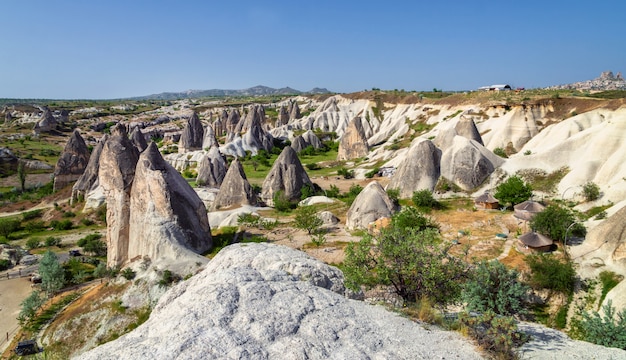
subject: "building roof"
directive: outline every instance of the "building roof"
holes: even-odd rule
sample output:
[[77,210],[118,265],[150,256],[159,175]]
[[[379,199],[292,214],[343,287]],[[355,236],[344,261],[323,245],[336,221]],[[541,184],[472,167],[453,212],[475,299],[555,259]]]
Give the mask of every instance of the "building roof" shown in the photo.
[[491,195],[487,190],[486,192],[477,197],[475,200],[476,203],[498,203],[498,200]]
[[532,231],[522,235],[518,238],[521,242],[529,247],[536,248],[540,247],[549,246],[553,244],[553,240],[548,237],[536,232]]

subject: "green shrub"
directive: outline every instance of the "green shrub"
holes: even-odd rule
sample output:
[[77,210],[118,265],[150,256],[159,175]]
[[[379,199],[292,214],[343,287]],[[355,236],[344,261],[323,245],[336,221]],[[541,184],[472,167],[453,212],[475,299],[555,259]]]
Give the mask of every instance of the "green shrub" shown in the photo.
[[525,260],[531,269],[530,285],[536,288],[544,288],[560,292],[568,295],[572,293],[574,289],[576,278],[576,273],[571,261],[561,260],[549,254],[542,255],[538,254],[526,256]]
[[77,215],[73,212],[69,211],[65,212],[63,212],[62,217],[65,218],[71,218],[76,216]]
[[301,200],[303,200],[309,197],[317,195],[316,194],[315,188],[313,185],[306,183],[308,184],[304,184],[301,189]]
[[329,189],[325,193],[327,197],[334,198],[338,198],[340,195],[340,191],[338,187],[336,185],[332,184]]
[[273,197],[274,207],[277,211],[282,212],[286,212],[290,211],[296,207],[296,204],[292,203],[286,196],[283,190],[276,192]]
[[33,210],[26,212],[22,213],[22,221],[28,221],[37,218],[41,217],[42,213],[42,210],[40,209],[35,209],[37,210]]
[[0,235],[4,236],[8,241],[8,239],[11,234],[19,229],[20,221],[16,220],[17,219],[5,218],[0,218]]
[[162,287],[169,286],[172,284],[181,280],[181,277],[167,269],[162,272],[162,276],[160,280],[158,281],[158,285]]
[[2,271],[6,270],[10,268],[12,264],[10,260],[6,259],[0,259],[0,271]]
[[387,189],[386,192],[391,201],[397,206],[399,205],[399,201],[400,191],[399,189]]
[[588,201],[592,201],[597,200],[600,196],[600,189],[598,185],[592,182],[588,182],[583,185],[582,189],[584,198]]
[[128,268],[124,268],[120,273],[126,280],[130,280],[134,279],[136,275],[135,271],[130,268],[126,267]]
[[412,201],[415,206],[423,210],[436,209],[440,207],[440,203],[434,198],[432,192],[427,189],[424,189],[413,192],[412,197]]
[[238,224],[243,226],[252,227],[258,227],[262,218],[258,215],[255,215],[251,213],[243,213],[239,215],[238,216]]
[[84,226],[90,226],[94,224],[94,221],[88,218],[83,218],[82,217],[81,222]]
[[512,176],[502,183],[496,187],[496,192],[494,196],[500,203],[505,204],[511,204],[511,206],[521,203],[529,199],[532,195],[532,187],[523,181],[520,177],[516,176]]
[[493,312],[488,312],[480,316],[475,317],[465,313],[459,314],[459,322],[468,329],[469,335],[476,340],[479,346],[494,356],[494,358],[511,359],[516,359],[515,348],[520,346],[528,340],[528,336],[518,330],[515,319],[511,317],[498,316]]
[[41,240],[38,238],[29,238],[26,242],[26,247],[31,250],[34,249],[41,247]]
[[493,151],[494,154],[499,156],[503,158],[508,158],[508,156],[503,148],[497,147],[499,148],[495,148]]
[[344,177],[344,179],[350,179],[354,178],[354,170],[348,170],[347,168],[343,167],[341,167],[341,168],[337,170],[337,174]]
[[531,228],[540,233],[549,237],[555,241],[564,241],[566,235],[573,235],[584,236],[586,232],[584,225],[578,222],[576,218],[570,209],[552,203],[541,212],[537,214],[531,219],[530,224]]
[[70,220],[68,218],[57,223],[57,226],[55,226],[56,229],[61,230],[68,230],[72,229],[73,225],[73,222]]
[[577,319],[572,322],[572,327],[571,336],[596,344],[608,347],[613,347],[622,349],[626,349],[626,309],[617,313],[610,300],[603,308],[603,316],[597,312],[589,313],[586,312],[582,314],[582,319]]
[[82,247],[85,252],[92,253],[98,256],[106,256],[107,250],[106,243],[103,241],[101,241],[102,235],[98,233],[94,233],[80,239],[77,243],[78,246]]
[[319,170],[321,167],[316,163],[310,163],[305,165],[305,167],[309,170]]
[[302,230],[306,230],[308,233],[310,235],[315,232],[323,225],[323,221],[317,216],[315,208],[312,206],[303,206],[298,208],[294,220],[294,227]]
[[50,236],[44,240],[44,242],[45,246],[49,247],[54,246],[60,246],[61,244],[61,240],[62,239]]
[[365,173],[365,177],[369,179],[370,178],[372,178],[377,175],[380,170],[378,167],[375,168]]
[[24,226],[24,229],[28,231],[29,232],[36,232],[41,230],[45,228],[45,223],[41,220],[35,220],[27,222]]
[[601,298],[600,296],[599,304],[602,304],[607,294],[611,290],[621,282],[622,276],[610,271],[602,271],[599,275],[600,281],[602,285]]

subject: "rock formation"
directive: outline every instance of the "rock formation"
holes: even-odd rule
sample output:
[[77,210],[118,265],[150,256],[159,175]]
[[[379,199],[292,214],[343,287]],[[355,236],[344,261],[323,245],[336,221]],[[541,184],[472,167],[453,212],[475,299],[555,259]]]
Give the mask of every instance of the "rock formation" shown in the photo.
[[456,125],[455,128],[457,134],[471,140],[473,140],[484,146],[483,140],[472,118],[461,115],[459,120]]
[[412,144],[405,159],[400,165],[388,184],[387,188],[392,189],[398,189],[400,192],[400,198],[410,198],[415,191],[426,189],[433,191],[436,185],[440,175],[440,165],[442,152],[429,140],[423,140]]
[[89,150],[79,131],[76,128],[73,132],[65,146],[65,147],[56,165],[54,172],[54,191],[57,191],[80,178],[88,164],[90,155]]
[[204,133],[204,138],[202,144],[202,149],[206,150],[212,147],[217,146],[218,148],[219,144],[214,130],[214,128],[210,125],[205,128]]
[[503,163],[502,159],[491,152],[478,143],[461,136],[455,136],[452,143],[451,147],[444,151],[441,160],[441,176],[451,181],[462,189],[468,191],[478,187],[495,169],[495,168]]
[[0,175],[6,175],[16,170],[18,166],[18,158],[12,153],[10,149],[2,147],[0,147]]
[[148,146],[148,144],[144,136],[139,127],[134,127],[132,131],[130,136],[131,140],[141,154]]
[[205,270],[186,281],[179,283],[161,298],[146,322],[133,331],[81,355],[82,360],[155,359],[211,359],[218,358],[251,359],[454,359],[482,359],[480,352],[459,334],[434,327],[424,328],[417,323],[388,311],[383,307],[345,299],[342,272],[300,252],[275,244],[232,244],[225,248],[209,262]]
[[221,116],[216,119],[211,126],[212,126],[215,135],[218,137],[224,136],[226,133],[226,125],[225,125],[228,118],[228,114],[225,109],[224,111],[223,109]]
[[276,127],[278,127],[289,124],[289,114],[284,106],[281,106],[279,110],[277,120],[275,126]]
[[232,109],[228,116],[228,118],[225,124],[227,133],[235,133],[235,130],[240,120],[240,115],[238,110],[236,109]]
[[302,165],[296,153],[292,147],[286,146],[280,155],[274,163],[270,171],[263,182],[261,198],[269,205],[273,205],[273,196],[280,191],[288,201],[300,200],[302,187],[306,185],[312,186],[312,183]]
[[226,159],[217,146],[213,146],[209,150],[203,157],[198,167],[198,172],[196,182],[198,186],[203,186],[219,188],[227,172],[227,164]]
[[312,146],[316,149],[320,149],[324,147],[323,143],[321,141],[317,136],[312,130],[307,130],[306,132],[302,134],[303,139],[304,139],[307,144]]
[[301,118],[301,115],[299,107],[297,102],[293,101],[294,102],[290,102],[289,111],[289,120],[291,121],[296,120]]
[[139,157],[130,195],[130,224],[128,254],[126,258],[131,259],[149,257],[153,264],[161,262],[173,266],[180,266],[182,262],[195,263],[201,256],[195,255],[208,251],[212,247],[211,230],[209,225],[205,206],[193,189],[177,171],[163,159],[154,141]]
[[77,200],[80,198],[86,198],[88,193],[98,187],[99,181],[98,181],[100,161],[101,154],[104,146],[110,135],[104,134],[94,148],[89,158],[89,161],[82,175],[77,180],[72,189],[72,202]]
[[262,127],[260,117],[255,116],[250,124],[249,128],[242,138],[242,145],[244,150],[248,150],[255,154],[260,150],[263,149],[270,152],[273,146],[273,140],[270,134],[265,131]]
[[184,128],[179,141],[178,150],[179,153],[185,153],[190,151],[199,150],[202,148],[203,139],[204,135],[204,129],[198,117],[197,113],[193,112],[189,117],[186,124],[185,128]]
[[104,144],[100,158],[100,163],[98,180],[105,192],[107,207],[107,267],[119,267],[125,264],[128,259],[130,220],[130,194],[139,155],[138,151],[128,137],[124,126],[120,123],[112,128],[110,137]]
[[369,149],[366,136],[363,129],[362,122],[360,117],[355,117],[348,125],[340,141],[337,158],[338,161],[355,159],[367,156]]
[[236,157],[230,165],[220,187],[220,189],[213,204],[213,209],[215,210],[223,208],[227,208],[238,205],[257,205],[257,197],[247,179],[242,166]]
[[252,127],[254,122],[257,122],[262,125],[265,119],[265,111],[262,105],[253,105],[249,107],[248,112],[244,118],[240,120],[236,127],[234,131],[236,133],[242,133],[250,131]]
[[346,215],[346,228],[350,230],[361,229],[367,229],[369,223],[373,222],[380,218],[387,217],[391,217],[392,213],[396,210],[396,207],[383,188],[376,180],[367,185],[355,199],[348,211]]
[[290,146],[297,152],[295,153],[299,153],[307,147],[308,145],[307,143],[302,136],[303,135],[297,135],[293,140]]
[[41,110],[43,111],[41,118],[35,125],[32,131],[36,134],[43,132],[50,132],[57,129],[58,123],[49,108],[44,106]]

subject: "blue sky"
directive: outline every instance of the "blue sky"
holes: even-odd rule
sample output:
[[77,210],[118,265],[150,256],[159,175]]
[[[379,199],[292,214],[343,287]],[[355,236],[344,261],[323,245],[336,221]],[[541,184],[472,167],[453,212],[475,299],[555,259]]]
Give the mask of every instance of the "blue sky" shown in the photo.
[[324,87],[337,92],[352,92],[371,88],[417,90],[465,90],[495,83],[508,83],[513,86],[531,88],[588,80],[607,70],[626,72],[626,27],[624,23],[626,1],[485,1],[393,1],[200,1],[128,1],[1,0],[0,10],[0,98],[107,99],[193,89],[240,89],[258,85],[293,88],[306,91],[314,87]]

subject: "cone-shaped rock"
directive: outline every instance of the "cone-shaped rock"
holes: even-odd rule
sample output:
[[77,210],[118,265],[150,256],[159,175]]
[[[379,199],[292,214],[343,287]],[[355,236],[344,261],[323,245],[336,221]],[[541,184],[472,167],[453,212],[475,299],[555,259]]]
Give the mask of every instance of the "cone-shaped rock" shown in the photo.
[[238,110],[237,109],[233,109],[229,114],[225,125],[226,127],[226,131],[229,133],[234,133],[238,123],[239,123],[240,119],[240,115]]
[[289,114],[284,106],[281,106],[279,110],[278,117],[276,123],[276,127],[279,127],[288,124],[289,120]]
[[196,193],[182,176],[168,163],[162,157],[155,143],[152,142],[139,158],[136,169],[135,177],[130,197],[130,226],[128,255],[129,259],[148,256],[152,261],[178,262],[197,259],[196,254],[209,250],[212,246],[212,239],[205,206]]
[[367,185],[355,199],[347,213],[346,228],[351,230],[358,229],[367,229],[369,224],[383,217],[390,217],[396,208],[393,202],[389,197],[381,185],[378,182],[374,181]]
[[297,135],[299,136],[295,137],[290,146],[297,152],[295,153],[299,153],[303,150],[308,146],[309,146],[302,136],[303,135]]
[[188,119],[185,128],[184,128],[179,141],[179,145],[178,149],[179,153],[185,153],[190,151],[199,150],[202,148],[203,139],[204,135],[204,128],[201,123],[196,112],[193,112]]
[[254,116],[248,130],[242,138],[242,142],[244,150],[249,150],[255,155],[259,150],[263,149],[269,152],[273,146],[273,140],[270,134],[263,130],[262,125],[260,121],[260,117]]
[[[227,120],[227,116],[225,120],[222,116],[214,121],[212,125],[211,125],[214,131],[214,134],[218,137],[224,136],[226,134],[226,130],[225,121]],[[227,114],[224,109],[223,113]]]
[[202,159],[198,167],[198,173],[196,181],[197,185],[211,187],[219,188],[222,183],[227,171],[227,164],[226,159],[217,146],[212,146]]
[[146,140],[143,134],[139,128],[140,127],[136,126],[131,133],[130,139],[137,148],[140,153],[144,151],[147,147],[148,145]]
[[227,208],[240,205],[257,205],[257,197],[248,181],[241,164],[236,157],[230,165],[220,187],[220,189],[213,203],[213,210],[217,210],[223,208]]
[[483,140],[472,118],[468,118],[461,116],[455,127],[457,134],[471,140],[473,140],[484,146]]
[[57,162],[54,172],[54,191],[57,191],[80,178],[84,172],[88,164],[90,155],[89,150],[84,140],[78,130],[74,130],[66,145],[62,154]]
[[98,181],[103,188],[106,197],[107,209],[106,217],[107,221],[107,267],[120,267],[126,263],[128,259],[129,233],[130,227],[130,193],[135,174],[135,170],[139,156],[138,151],[128,137],[124,125],[119,123],[111,129],[111,136],[104,144],[100,158],[100,163]]
[[77,180],[72,189],[72,201],[78,200],[80,198],[86,198],[87,194],[98,186],[99,183],[98,178],[101,154],[104,146],[110,135],[104,134],[94,148],[89,158],[89,161],[82,175]]
[[301,117],[301,115],[299,107],[297,103],[297,102],[294,101],[291,107],[290,112],[289,118],[292,122],[292,120],[300,119]]
[[305,140],[307,144],[312,146],[316,149],[320,149],[324,147],[323,143],[321,141],[317,136],[312,130],[309,130],[302,134],[303,139]]
[[35,125],[33,129],[33,133],[50,132],[57,129],[58,123],[51,112],[48,107],[43,107],[43,113],[41,118]]
[[204,137],[202,145],[202,149],[208,149],[215,146],[219,146],[219,144],[216,137],[214,129],[211,125],[210,125],[205,128],[204,135]]
[[468,191],[477,187],[494,171],[496,167],[502,164],[503,160],[499,157],[475,141],[466,138],[461,136],[455,136],[451,146],[443,152],[441,160],[441,175],[455,184],[464,190]]
[[348,125],[342,137],[341,138],[338,150],[337,160],[341,161],[354,159],[367,156],[369,149],[367,141],[360,117],[355,117]]
[[273,196],[281,190],[287,200],[291,201],[300,200],[302,187],[306,184],[313,186],[295,151],[291,146],[285,147],[280,155],[274,163],[270,171],[263,182],[262,189],[262,198],[268,205],[273,206]]
[[405,159],[400,165],[388,184],[388,189],[398,189],[400,198],[410,198],[415,191],[426,189],[433,191],[436,185],[440,175],[440,165],[442,152],[429,140],[423,140],[411,146]]
[[244,118],[240,120],[235,129],[235,133],[241,133],[248,132],[252,127],[254,122],[258,122],[259,124],[263,124],[265,117],[265,113],[264,109],[262,105],[253,105],[250,106],[247,114]]

